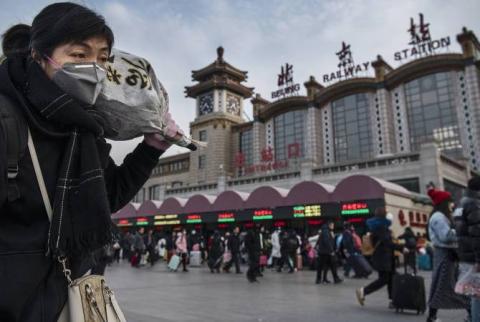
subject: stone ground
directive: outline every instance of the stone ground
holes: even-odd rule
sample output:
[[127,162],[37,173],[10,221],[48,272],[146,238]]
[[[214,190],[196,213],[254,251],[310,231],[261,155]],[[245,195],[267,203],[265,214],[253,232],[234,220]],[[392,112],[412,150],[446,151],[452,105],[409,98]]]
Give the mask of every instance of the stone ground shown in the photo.
[[[368,283],[368,280],[357,280],[349,279],[340,285],[314,285],[314,271],[304,271],[293,274],[271,272],[267,271],[259,283],[249,284],[244,275],[228,274],[211,274],[207,268],[190,268],[190,272],[168,272],[165,263],[159,263],[154,267],[131,268],[126,262],[107,267],[106,277],[111,287],[115,290],[117,298],[129,322],[212,321],[279,322],[293,321],[304,322],[313,321],[338,322],[342,321],[367,322],[426,321],[426,315],[418,316],[414,314],[397,314],[387,308],[387,297],[386,290],[382,290],[368,297],[366,307],[359,307],[354,295],[354,289]],[[464,311],[441,311],[439,315],[442,321],[459,322],[463,321]],[[425,273],[427,288],[429,283],[429,273]]]

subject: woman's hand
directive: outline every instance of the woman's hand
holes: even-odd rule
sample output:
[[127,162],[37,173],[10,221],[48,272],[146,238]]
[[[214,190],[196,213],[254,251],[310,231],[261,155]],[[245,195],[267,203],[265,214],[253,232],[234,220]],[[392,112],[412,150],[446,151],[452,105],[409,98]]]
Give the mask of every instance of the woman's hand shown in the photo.
[[173,144],[165,139],[165,137],[171,138],[175,138],[176,136],[183,135],[183,132],[172,118],[170,113],[167,113],[166,118],[166,126],[163,135],[158,133],[144,134],[144,142],[149,145],[159,150],[165,151]]

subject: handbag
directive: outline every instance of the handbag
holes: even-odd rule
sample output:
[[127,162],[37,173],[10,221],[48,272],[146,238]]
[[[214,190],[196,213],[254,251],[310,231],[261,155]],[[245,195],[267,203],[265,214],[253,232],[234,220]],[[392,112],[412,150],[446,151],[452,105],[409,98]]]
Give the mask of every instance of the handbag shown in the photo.
[[[119,306],[114,294],[107,285],[104,276],[96,275],[87,275],[74,280],[71,279],[71,271],[68,267],[66,257],[58,257],[57,259],[62,266],[63,272],[68,282],[68,301],[60,316],[60,320],[67,320],[71,322],[126,322],[124,315]],[[50,221],[52,220],[53,212],[40,166],[30,130],[28,130],[28,148],[45,208]]]

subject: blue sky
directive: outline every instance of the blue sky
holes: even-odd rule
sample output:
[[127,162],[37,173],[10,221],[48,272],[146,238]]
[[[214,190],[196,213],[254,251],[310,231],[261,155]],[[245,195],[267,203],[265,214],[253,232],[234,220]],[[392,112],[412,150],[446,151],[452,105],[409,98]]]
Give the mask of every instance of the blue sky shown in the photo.
[[[247,86],[255,87],[255,91],[267,99],[276,87],[276,77],[282,64],[288,62],[294,65],[294,79],[296,83],[304,83],[311,74],[320,80],[323,74],[335,71],[338,62],[335,52],[339,51],[342,40],[350,44],[355,62],[373,61],[379,53],[394,67],[399,66],[393,59],[394,52],[408,47],[409,37],[408,32],[410,16],[418,20],[418,13],[423,12],[433,39],[451,35],[453,44],[448,50],[459,52],[455,37],[465,25],[480,37],[480,21],[477,16],[480,11],[480,1],[470,0],[405,0],[399,1],[361,0],[321,0],[255,0],[236,1],[218,0],[167,0],[101,1],[75,1],[87,6],[105,16],[115,35],[117,48],[143,56],[151,61],[157,74],[170,95],[170,108],[174,118],[185,131],[195,115],[194,100],[184,98],[184,86],[191,85],[191,70],[200,69],[216,59],[216,48],[221,44],[225,49],[224,59],[241,69],[249,72]],[[0,0],[0,31],[20,22],[30,24],[34,16],[45,6],[55,1],[31,0]],[[112,155],[119,163],[124,155],[133,149],[137,141],[114,143]],[[251,115],[251,103],[247,102],[247,113]],[[170,153],[179,151],[174,148]]]

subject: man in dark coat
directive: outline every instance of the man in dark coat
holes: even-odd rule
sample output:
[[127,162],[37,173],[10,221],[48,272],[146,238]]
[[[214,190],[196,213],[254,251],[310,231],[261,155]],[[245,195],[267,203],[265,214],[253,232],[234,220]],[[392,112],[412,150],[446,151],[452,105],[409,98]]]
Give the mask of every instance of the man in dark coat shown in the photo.
[[[342,281],[338,276],[337,272],[336,263],[336,247],[335,238],[333,234],[334,225],[333,221],[329,223],[324,225],[323,226],[316,245],[316,249],[318,256],[316,284],[320,284],[320,282],[327,284],[331,282],[327,279],[327,275],[329,268],[332,272],[333,277],[335,283],[341,283]],[[321,278],[323,273],[323,279]]]
[[230,261],[225,266],[225,271],[229,272],[230,268],[234,265],[235,265],[236,272],[237,274],[241,274],[240,267],[240,241],[239,234],[240,230],[239,227],[235,227],[231,236],[229,237],[228,242],[228,247],[231,253],[232,257]]
[[282,231],[280,237],[280,241],[281,249],[280,247],[281,256],[277,270],[279,272],[283,271],[282,270],[284,265],[287,264],[287,265],[289,269],[289,273],[293,273],[294,272],[294,268],[293,263],[294,258],[290,258],[290,254],[291,252],[292,246],[290,243],[290,235],[287,231]]
[[[454,216],[455,228],[458,239],[458,254],[460,262],[472,265],[476,272],[480,272],[480,177],[474,177],[468,181],[468,188],[460,202],[459,207]],[[472,297],[471,306],[472,321],[478,321],[480,318],[480,300],[476,297]]]
[[393,242],[392,234],[389,228],[391,225],[391,221],[386,218],[386,209],[382,207],[375,210],[375,216],[367,221],[367,226],[371,232],[372,245],[374,246],[374,252],[371,259],[373,268],[378,272],[378,278],[367,286],[356,290],[357,299],[363,307],[366,298],[364,297],[386,286],[388,287],[388,296],[391,301],[392,292],[393,276],[395,273],[395,269],[394,250],[403,250],[403,246],[397,245]]
[[259,232],[259,228],[257,225],[255,228],[249,231],[245,237],[245,247],[247,251],[248,255],[248,263],[249,267],[247,271],[247,278],[249,282],[257,282],[257,274],[259,270],[259,264],[261,248]]

